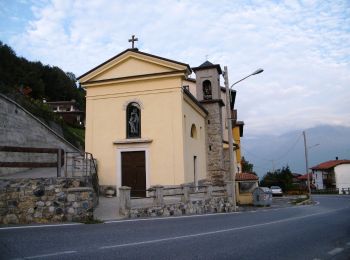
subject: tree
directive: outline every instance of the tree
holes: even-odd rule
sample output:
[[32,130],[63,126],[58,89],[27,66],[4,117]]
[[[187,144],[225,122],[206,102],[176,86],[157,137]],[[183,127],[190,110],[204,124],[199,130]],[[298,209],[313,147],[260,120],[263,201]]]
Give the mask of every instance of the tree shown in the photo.
[[32,62],[21,57],[17,57],[15,52],[8,45],[4,44],[0,40],[0,86],[2,91],[6,91],[15,92],[20,89],[28,87],[32,90],[29,95],[34,99],[41,100],[45,98],[49,101],[69,101],[73,99],[77,101],[77,106],[81,109],[85,109],[85,93],[83,89],[77,86],[76,82],[77,82],[75,75],[71,72],[66,73],[58,67],[46,65],[44,65],[40,62]]
[[292,180],[293,176],[290,170],[288,164],[286,167],[282,167],[282,169],[278,169],[273,172],[267,172],[263,177],[260,183],[260,186],[264,186],[268,187],[275,186],[280,186],[284,192],[293,188],[293,182]]
[[242,156],[241,162],[242,172],[247,173],[251,173],[257,175],[254,171],[254,169],[253,171],[254,166],[253,164],[246,160],[244,156]]

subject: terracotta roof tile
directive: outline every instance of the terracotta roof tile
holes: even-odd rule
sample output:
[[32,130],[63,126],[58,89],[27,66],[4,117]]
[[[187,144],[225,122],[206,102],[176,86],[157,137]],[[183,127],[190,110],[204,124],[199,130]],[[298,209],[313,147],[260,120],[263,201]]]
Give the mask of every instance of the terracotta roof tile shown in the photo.
[[338,165],[343,164],[350,164],[350,160],[329,160],[331,161],[327,161],[312,167],[310,168],[313,170],[327,170],[333,168]]
[[[299,180],[307,180],[308,179],[307,174],[305,174],[296,178]],[[312,175],[313,174],[309,173],[310,177],[310,181],[312,179]]]
[[258,176],[254,175],[256,174],[248,173],[239,173],[237,174],[236,175],[236,181],[249,181],[258,180]]

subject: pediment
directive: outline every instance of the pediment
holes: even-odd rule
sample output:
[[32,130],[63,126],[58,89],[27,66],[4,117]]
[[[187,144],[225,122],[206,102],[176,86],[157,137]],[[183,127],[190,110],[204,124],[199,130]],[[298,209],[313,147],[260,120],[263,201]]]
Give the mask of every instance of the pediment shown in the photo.
[[94,82],[96,81],[116,79],[131,77],[136,76],[150,75],[166,73],[186,71],[188,69],[186,64],[179,63],[159,57],[136,51],[127,51],[120,54],[93,69],[79,78],[80,83]]

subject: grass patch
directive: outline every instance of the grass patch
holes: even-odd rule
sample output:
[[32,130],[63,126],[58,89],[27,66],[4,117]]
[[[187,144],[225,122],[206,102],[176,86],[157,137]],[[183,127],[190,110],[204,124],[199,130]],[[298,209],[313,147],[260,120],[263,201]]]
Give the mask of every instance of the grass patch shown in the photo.
[[81,222],[84,224],[100,224],[104,223],[104,222],[98,219],[90,219],[85,221]]
[[309,200],[309,199],[308,195],[307,197],[300,198],[294,199],[296,200],[291,201],[291,204],[296,205],[298,205],[304,202]]
[[67,126],[67,128],[74,137],[76,139],[81,143],[84,144],[85,140],[85,129],[81,128],[76,128],[71,126]]

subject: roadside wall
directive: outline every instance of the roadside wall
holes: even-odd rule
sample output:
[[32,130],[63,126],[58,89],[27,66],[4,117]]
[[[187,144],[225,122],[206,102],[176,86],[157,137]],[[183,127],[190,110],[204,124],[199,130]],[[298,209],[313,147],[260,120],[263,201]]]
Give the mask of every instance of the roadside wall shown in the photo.
[[156,206],[149,207],[145,208],[134,208],[129,210],[125,216],[129,218],[137,218],[163,216],[161,217],[172,216],[176,216],[198,214],[217,213],[230,212],[234,211],[233,204],[229,202],[227,197],[215,197],[210,199],[202,200],[191,201],[187,203],[178,203],[170,205]]
[[11,179],[7,180],[3,179],[0,180],[0,224],[39,223],[62,222],[69,221],[79,222],[89,220],[93,218],[93,209],[96,203],[96,196],[92,188],[84,186],[83,178],[43,178],[39,179]]
[[[77,151],[79,150],[34,116],[18,104],[0,93],[0,146],[16,146],[25,147],[48,148],[60,148],[66,151]],[[26,162],[40,162],[45,161],[50,162],[54,162],[55,158],[55,155],[45,154],[36,154],[5,152],[0,152],[0,161],[5,162],[17,162],[21,161]],[[0,175],[21,171],[23,171],[23,168],[0,168]]]

